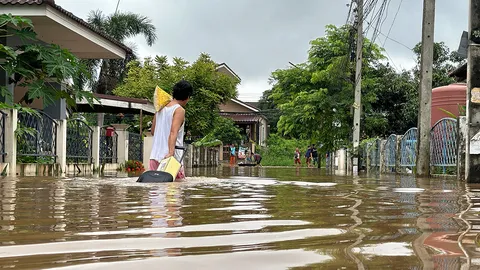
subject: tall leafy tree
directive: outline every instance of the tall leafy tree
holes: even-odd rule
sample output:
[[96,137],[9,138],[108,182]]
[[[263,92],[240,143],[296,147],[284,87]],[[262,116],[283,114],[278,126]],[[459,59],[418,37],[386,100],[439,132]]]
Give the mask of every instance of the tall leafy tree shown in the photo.
[[[352,34],[354,30],[349,26],[337,27],[330,25],[326,27],[326,36],[312,41],[307,62],[301,64],[296,67],[272,72],[272,82],[273,86],[271,97],[282,112],[278,124],[278,131],[285,136],[295,138],[307,139],[312,141],[322,143],[324,151],[330,151],[348,143],[350,140],[353,106],[355,106],[353,92],[355,83],[353,59],[352,51],[354,47]],[[366,39],[364,49],[364,74],[371,73],[380,63],[384,59],[381,48]],[[376,100],[376,79],[367,77],[362,81],[363,95],[363,111],[370,112],[370,104]]]
[[191,100],[186,109],[186,127],[192,136],[205,136],[213,130],[218,115],[218,105],[223,103],[237,96],[237,92],[236,88],[239,81],[224,74],[216,71],[217,64],[212,60],[208,54],[201,54],[195,62],[191,63],[181,58],[173,58],[173,63],[169,64],[165,56],[158,56],[153,59],[148,58],[142,63],[137,61],[133,61],[128,65],[129,69],[123,83],[114,90],[114,94],[119,96],[152,99],[155,88],[157,85],[166,91],[171,92],[173,85],[180,80],[184,79],[190,82],[195,90]]

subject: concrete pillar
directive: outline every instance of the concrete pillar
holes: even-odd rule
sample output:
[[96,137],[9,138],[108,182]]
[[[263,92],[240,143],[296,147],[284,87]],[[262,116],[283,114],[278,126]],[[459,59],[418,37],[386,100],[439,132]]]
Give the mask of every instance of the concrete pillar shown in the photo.
[[384,173],[387,171],[387,167],[385,163],[385,152],[386,140],[380,140],[379,157],[379,173]]
[[434,48],[435,0],[424,0],[423,11],[422,43],[421,52],[420,75],[420,85],[418,119],[418,131],[416,155],[417,156],[416,165],[416,173],[417,177],[430,177],[430,141],[431,119],[431,105],[433,72]]
[[395,165],[395,171],[397,174],[401,174],[402,173],[401,160],[402,155],[401,148],[401,144],[403,137],[403,135],[397,135],[396,148],[396,153],[395,158],[396,156]]
[[93,131],[92,134],[92,161],[94,168],[94,170],[98,170],[100,167],[100,127],[98,126],[93,126],[91,127]]
[[153,147],[153,136],[149,132],[145,134],[143,145],[143,164],[146,170],[149,170],[149,166],[151,151]]
[[205,147],[202,147],[203,151],[203,165],[204,167],[208,167],[208,155],[209,149]]
[[191,169],[193,167],[193,163],[194,149],[193,145],[189,144],[188,146],[187,144],[187,152],[184,159],[184,164],[185,168],[187,168]]
[[466,178],[465,154],[468,131],[467,119],[465,116],[461,116],[458,120],[457,125],[458,134],[457,135],[457,179],[461,181],[465,180]]
[[16,166],[17,152],[17,140],[15,135],[15,131],[17,128],[18,112],[16,109],[6,110],[7,116],[5,123],[5,152],[7,153],[4,161],[8,164],[7,175],[14,176],[17,174],[16,170],[17,164]]
[[346,153],[345,149],[341,149],[337,151],[338,155],[337,161],[336,161],[339,173],[342,174],[346,173],[347,168],[346,163]]
[[129,127],[129,125],[123,124],[112,124],[118,136],[117,139],[117,163],[120,164],[124,164],[128,159],[128,131],[125,130]]
[[219,155],[218,153],[219,157],[218,160],[221,161],[223,161],[223,145],[222,143],[219,147]]
[[480,6],[477,0],[470,0],[469,21],[469,27],[468,36],[469,36],[467,75],[468,90],[467,91],[467,126],[469,130],[467,135],[466,146],[466,179],[468,183],[480,183],[480,45],[480,38],[479,34],[480,24]]
[[57,118],[58,127],[57,125],[56,143],[57,163],[59,167],[59,172],[62,176],[66,174],[67,168],[67,120],[58,120]]

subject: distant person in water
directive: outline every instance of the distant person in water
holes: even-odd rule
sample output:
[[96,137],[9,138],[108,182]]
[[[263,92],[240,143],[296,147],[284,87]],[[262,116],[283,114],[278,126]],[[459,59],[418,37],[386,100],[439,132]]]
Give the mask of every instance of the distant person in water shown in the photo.
[[236,149],[234,144],[231,144],[230,147],[230,164],[231,166],[235,165],[236,161]]
[[[150,157],[149,170],[157,170],[161,160],[174,156],[178,160],[180,161],[183,150],[176,150],[175,146],[183,147],[184,143],[184,139],[185,107],[193,93],[193,88],[189,82],[182,80],[174,85],[172,93],[173,100],[163,108],[155,114],[152,123],[152,127],[151,131],[153,136],[153,145]],[[176,178],[177,179],[185,179],[183,164]]]
[[318,155],[318,151],[315,145],[315,143],[312,147],[312,155],[313,165],[315,166],[320,164],[318,164],[319,162]]
[[300,166],[301,166],[301,154],[299,150],[299,148],[296,148],[294,156],[294,163],[297,167]]
[[253,156],[252,160],[254,161],[256,165],[261,166],[261,162],[262,158],[260,154],[252,152],[252,156]]
[[305,155],[307,167],[311,168],[312,154],[312,148],[309,144],[309,146],[307,150]]

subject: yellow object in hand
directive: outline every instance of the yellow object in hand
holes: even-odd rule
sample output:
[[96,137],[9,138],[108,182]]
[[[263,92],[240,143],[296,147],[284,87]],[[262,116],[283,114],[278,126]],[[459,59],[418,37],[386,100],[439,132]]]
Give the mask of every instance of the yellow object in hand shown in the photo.
[[156,87],[153,99],[155,109],[157,112],[164,108],[172,99],[172,96],[159,87],[157,85]]
[[161,160],[159,165],[157,171],[161,171],[166,172],[172,175],[172,176],[174,180],[177,176],[178,172],[179,172],[182,165],[181,164],[174,156]]

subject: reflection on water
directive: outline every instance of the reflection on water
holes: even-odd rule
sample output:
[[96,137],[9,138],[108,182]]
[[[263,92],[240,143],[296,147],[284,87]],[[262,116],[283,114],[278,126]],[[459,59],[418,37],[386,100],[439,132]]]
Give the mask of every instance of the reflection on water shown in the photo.
[[197,169],[189,173],[195,176],[184,182],[162,184],[137,184],[134,178],[74,178],[58,179],[38,178],[0,179],[0,264],[1,268],[34,269],[54,268],[77,269],[167,269],[451,269],[480,268],[479,240],[477,236],[480,228],[480,186],[468,186],[450,179],[417,179],[406,177],[383,176],[379,179],[363,177],[329,176],[315,169],[299,169],[235,168],[224,167],[217,169]]

